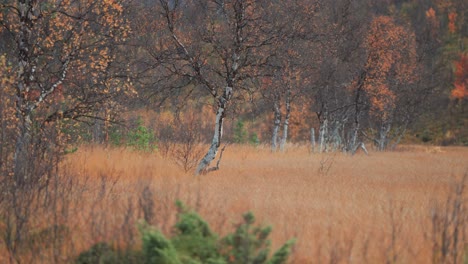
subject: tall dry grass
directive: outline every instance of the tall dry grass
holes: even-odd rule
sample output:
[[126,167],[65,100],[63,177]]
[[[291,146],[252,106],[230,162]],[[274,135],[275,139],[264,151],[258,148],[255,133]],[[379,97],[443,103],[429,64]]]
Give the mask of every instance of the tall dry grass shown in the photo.
[[[453,186],[468,171],[468,148],[444,148],[405,146],[394,152],[372,153],[368,156],[358,154],[352,157],[341,153],[311,154],[306,147],[290,145],[284,153],[271,153],[268,147],[258,147],[229,145],[224,153],[220,170],[198,177],[186,173],[171,160],[156,153],[138,153],[123,149],[106,149],[95,146],[83,146],[76,153],[68,155],[61,169],[71,173],[81,188],[72,195],[66,222],[70,232],[62,242],[70,245],[63,251],[65,263],[82,250],[99,241],[109,241],[122,247],[135,247],[140,243],[135,228],[138,219],[145,219],[167,233],[176,219],[174,201],[179,199],[198,211],[218,233],[225,234],[232,230],[233,224],[240,221],[241,213],[250,210],[254,212],[259,222],[273,225],[272,239],[274,248],[292,237],[298,237],[291,263],[422,263],[441,262],[436,257],[441,254],[435,246],[434,211],[442,208],[453,190]],[[462,230],[459,240],[466,243],[466,222],[462,219],[460,223]],[[47,263],[46,253],[41,261]],[[463,197],[466,207],[466,191]]]

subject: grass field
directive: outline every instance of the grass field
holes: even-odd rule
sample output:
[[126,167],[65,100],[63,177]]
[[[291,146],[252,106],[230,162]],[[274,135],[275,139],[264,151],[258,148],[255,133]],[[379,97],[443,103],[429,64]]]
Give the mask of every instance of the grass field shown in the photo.
[[460,262],[468,248],[468,207],[466,190],[457,199],[455,189],[468,183],[459,183],[468,170],[468,148],[448,147],[403,146],[395,152],[372,152],[367,156],[361,153],[351,156],[339,153],[311,154],[306,147],[290,145],[284,153],[271,153],[268,147],[239,146],[229,145],[224,152],[220,170],[196,177],[183,171],[171,158],[162,157],[160,153],[144,153],[123,149],[108,149],[96,146],[83,146],[75,153],[67,155],[62,167],[66,177],[62,180],[61,197],[54,210],[35,215],[36,226],[46,227],[53,220],[68,230],[60,242],[67,245],[59,252],[45,250],[38,256],[25,256],[22,262],[48,262],[53,256],[56,262],[68,262],[81,251],[100,241],[108,241],[116,245],[133,247],[138,245],[140,240],[136,227],[139,219],[145,219],[168,235],[176,218],[175,200],[179,199],[199,212],[216,232],[224,234],[232,231],[234,224],[240,222],[242,213],[250,210],[257,216],[257,222],[274,226],[271,237],[274,249],[292,237],[298,238],[290,263],[453,263],[452,254]]
[[[255,213],[259,223],[269,224],[273,226],[272,238],[274,247],[292,237],[297,237],[297,242],[292,259],[292,263],[429,263],[439,255],[434,247],[438,239],[434,230],[433,217],[437,210],[442,211],[447,200],[454,192],[454,186],[468,171],[468,148],[446,147],[403,146],[396,152],[372,153],[368,156],[359,154],[352,157],[341,153],[312,154],[304,147],[291,146],[283,153],[271,153],[267,147],[231,146],[226,147],[220,170],[197,177],[185,173],[170,159],[161,157],[158,153],[151,154],[137,153],[123,149],[105,149],[98,147],[84,147],[68,157],[66,164],[67,168],[80,173],[90,186],[95,186],[85,193],[94,204],[95,211],[106,210],[107,214],[91,217],[95,220],[75,218],[82,229],[81,236],[74,236],[75,242],[84,246],[101,239],[119,240],[119,231],[128,217],[132,213],[132,221],[144,217],[145,211],[149,220],[167,233],[175,219],[174,200],[179,199],[196,209],[211,225],[214,229],[222,234],[232,229],[233,224],[240,221],[241,214],[249,210]],[[467,219],[462,217],[461,228],[466,232]],[[459,237],[462,243],[467,242],[467,237]],[[89,229],[95,228],[94,232],[85,232]]]

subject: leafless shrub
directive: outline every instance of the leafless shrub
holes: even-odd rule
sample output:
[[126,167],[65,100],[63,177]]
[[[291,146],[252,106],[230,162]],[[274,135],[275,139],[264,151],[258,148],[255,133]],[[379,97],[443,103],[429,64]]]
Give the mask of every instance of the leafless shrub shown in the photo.
[[68,261],[67,257],[72,255],[73,248],[69,223],[72,211],[81,201],[83,189],[72,174],[64,168],[59,171],[60,153],[51,151],[47,153],[48,160],[37,157],[29,165],[37,169],[37,174],[32,179],[37,179],[37,181],[26,182],[20,185],[11,177],[2,178],[1,202],[0,211],[0,239],[8,254],[7,259],[0,258],[1,261],[8,261],[9,263],[34,262],[62,263]]
[[396,205],[394,201],[390,199],[388,210],[388,225],[390,229],[389,238],[388,236],[386,240],[385,253],[386,263],[390,264],[393,263],[400,263],[402,258],[403,251],[401,246],[402,240],[403,223],[401,219],[404,214],[404,207],[401,205]]
[[154,194],[152,189],[147,185],[143,188],[143,189],[138,199],[139,203],[139,208],[141,211],[143,215],[143,219],[148,223],[153,223],[151,222],[155,219],[155,215],[154,208],[155,210]]
[[186,172],[187,172],[195,168],[199,161],[202,157],[204,150],[201,143],[200,144],[201,138],[199,131],[200,127],[193,115],[188,117],[186,121],[182,122],[177,130],[175,137],[177,144],[175,145],[171,154],[171,158],[175,161],[175,163],[179,166]]
[[327,176],[329,172],[335,161],[335,158],[338,152],[334,152],[330,153],[323,153],[320,161],[320,165],[318,169],[318,173],[323,176]]
[[429,234],[429,238],[432,244],[432,263],[462,263],[467,260],[466,252],[468,243],[467,236],[468,211],[466,193],[465,191],[468,180],[468,173],[466,173],[461,180],[453,185],[452,189],[448,196],[444,202],[434,202],[431,213],[431,233]]
[[170,155],[174,149],[175,144],[176,146],[175,135],[175,130],[173,125],[169,124],[166,124],[159,128],[158,135],[158,150],[160,154],[164,157],[166,157]]

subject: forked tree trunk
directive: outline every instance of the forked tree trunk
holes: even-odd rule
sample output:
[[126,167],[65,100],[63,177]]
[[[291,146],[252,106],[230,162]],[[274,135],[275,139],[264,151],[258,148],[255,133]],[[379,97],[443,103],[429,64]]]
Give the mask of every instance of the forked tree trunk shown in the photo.
[[391,122],[385,122],[381,125],[379,133],[379,137],[377,141],[378,142],[378,146],[377,146],[379,151],[383,151],[386,149],[388,142],[388,135],[391,129]]
[[285,101],[286,107],[286,113],[284,122],[283,127],[283,131],[282,138],[280,144],[280,150],[283,151],[285,150],[285,146],[288,136],[288,131],[289,123],[291,108],[291,89],[289,86],[287,91],[286,98],[286,103]]
[[199,175],[207,170],[209,165],[215,158],[217,154],[221,141],[223,129],[223,125],[227,106],[232,95],[232,88],[228,86],[225,89],[223,96],[218,99],[218,105],[215,122],[215,129],[213,137],[212,142],[208,151],[199,164],[196,170],[195,175]]
[[406,121],[403,127],[402,129],[401,127],[401,131],[398,135],[397,138],[393,144],[392,143],[391,150],[394,150],[400,142],[403,137],[405,134],[407,129],[408,123],[408,121]]
[[271,147],[272,151],[276,151],[277,150],[277,146],[279,130],[281,122],[281,113],[279,100],[279,96],[275,96],[274,107],[274,124],[272,136],[272,143]]

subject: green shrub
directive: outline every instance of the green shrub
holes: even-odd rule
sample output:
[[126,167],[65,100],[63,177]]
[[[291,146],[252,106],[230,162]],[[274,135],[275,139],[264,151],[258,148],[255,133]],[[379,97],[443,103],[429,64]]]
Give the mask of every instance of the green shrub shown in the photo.
[[180,264],[182,263],[179,258],[178,253],[173,245],[170,240],[166,239],[162,233],[154,228],[145,224],[139,228],[142,236],[143,245],[143,249],[144,263],[149,264],[155,263],[162,264]]
[[242,120],[238,120],[234,129],[234,142],[240,144],[245,143],[246,141],[247,136],[247,132],[245,128],[244,122]]
[[157,149],[157,145],[155,144],[156,140],[153,132],[143,124],[143,120],[140,116],[137,121],[137,127],[129,132],[127,135],[127,146],[128,146],[136,150],[149,152]]
[[426,130],[424,130],[421,136],[421,141],[425,143],[432,141],[432,136],[430,131]]
[[225,263],[218,251],[217,244],[218,239],[216,234],[211,231],[208,224],[195,212],[191,211],[184,206],[181,202],[176,202],[179,209],[178,221],[175,225],[175,235],[171,240],[177,249],[184,263]]
[[137,251],[130,251],[132,250],[122,251],[116,250],[106,243],[100,242],[91,247],[90,249],[84,252],[79,255],[75,262],[77,264],[124,264],[139,263],[143,263],[143,257],[141,252]]
[[111,258],[109,257],[115,254],[115,253],[111,247],[106,243],[99,243],[94,245],[89,249],[90,250],[84,252],[79,255],[76,261],[77,264],[85,264],[112,263],[105,260],[110,259]]
[[269,258],[271,241],[267,238],[271,232],[271,227],[254,226],[255,216],[250,212],[243,215],[243,222],[239,224],[234,232],[221,239],[211,230],[207,222],[202,219],[197,213],[185,207],[181,202],[177,202],[178,210],[178,220],[173,229],[174,233],[171,239],[167,239],[160,231],[145,223],[140,224],[139,228],[142,239],[142,251],[121,251],[115,250],[106,243],[98,243],[85,252],[79,255],[75,263],[80,264],[100,264],[115,263],[119,264],[130,263],[161,264],[281,264],[286,263],[295,240],[290,240],[278,250]]
[[255,146],[258,146],[260,143],[260,141],[257,134],[255,133],[251,133],[250,137],[249,138],[249,143]]
[[113,126],[110,128],[109,137],[110,145],[118,147],[122,145],[123,139],[123,133],[121,132],[121,128],[117,126]]
[[254,227],[255,217],[251,212],[247,212],[243,217],[244,222],[239,225],[234,233],[225,237],[222,242],[223,246],[226,251],[226,259],[230,261],[227,263],[244,264],[256,263],[261,264],[277,264],[286,263],[288,257],[290,253],[291,248],[294,244],[294,240],[290,240],[277,251],[273,255],[268,261],[271,243],[268,237],[272,230],[270,226],[263,227],[261,226]]

